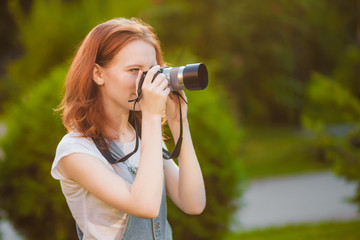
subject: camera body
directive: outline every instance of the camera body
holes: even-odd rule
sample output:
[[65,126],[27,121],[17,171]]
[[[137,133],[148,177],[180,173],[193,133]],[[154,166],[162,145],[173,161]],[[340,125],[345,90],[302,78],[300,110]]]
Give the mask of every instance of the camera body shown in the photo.
[[[196,63],[192,64],[187,64],[186,66],[174,67],[164,67],[159,70],[154,76],[152,82],[158,74],[163,73],[168,81],[169,83],[169,88],[173,91],[177,91],[185,89],[192,90],[202,90],[206,88],[208,84],[208,74],[206,66],[202,63]],[[141,90],[143,82],[146,76],[147,72],[143,72],[143,74],[140,79],[138,89],[138,96],[141,96]]]

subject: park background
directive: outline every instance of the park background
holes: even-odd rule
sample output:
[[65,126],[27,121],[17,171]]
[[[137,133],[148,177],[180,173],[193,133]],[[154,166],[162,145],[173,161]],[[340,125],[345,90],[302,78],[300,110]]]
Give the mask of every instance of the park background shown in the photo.
[[[230,226],[235,221],[233,213],[242,207],[239,201],[246,190],[246,183],[253,179],[324,170],[331,170],[336,174],[360,185],[360,0],[201,0],[135,0],[129,1],[105,0],[0,0],[0,119],[2,128],[0,171],[0,218],[7,219],[25,239],[76,239],[75,227],[58,182],[50,178],[50,169],[57,144],[65,133],[59,114],[55,111],[63,93],[63,82],[72,57],[79,43],[95,25],[115,17],[139,17],[154,27],[161,41],[166,61],[174,66],[203,61],[209,69],[209,86],[205,91],[186,92],[189,100],[189,120],[198,157],[203,170],[207,192],[207,208],[201,216],[185,216],[170,203],[169,217],[176,239],[354,239],[359,237],[360,221],[330,222],[314,225],[289,226],[246,233],[231,231]],[[351,200],[360,205],[360,187]]]

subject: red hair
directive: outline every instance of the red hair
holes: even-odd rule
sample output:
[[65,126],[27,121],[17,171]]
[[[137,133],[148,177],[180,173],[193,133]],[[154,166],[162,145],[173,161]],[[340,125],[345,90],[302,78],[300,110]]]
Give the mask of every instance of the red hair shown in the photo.
[[[148,42],[154,46],[156,53],[157,64],[162,66],[164,62],[159,40],[155,34],[152,27],[135,18],[128,19],[122,18],[116,18],[98,25],[90,31],[81,44],[74,58],[67,75],[65,85],[65,95],[59,108],[63,110],[62,119],[64,125],[68,131],[76,131],[81,133],[85,137],[89,137],[97,139],[101,141],[102,137],[111,138],[106,134],[104,125],[110,122],[105,114],[98,85],[93,80],[93,69],[96,64],[104,67],[111,61],[121,48],[131,41],[140,39]],[[137,119],[141,119],[141,112],[136,112]]]

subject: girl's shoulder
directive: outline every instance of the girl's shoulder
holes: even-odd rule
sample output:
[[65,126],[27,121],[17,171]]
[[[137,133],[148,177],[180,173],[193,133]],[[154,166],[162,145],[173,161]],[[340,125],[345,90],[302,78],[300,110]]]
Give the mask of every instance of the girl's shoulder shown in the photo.
[[75,132],[69,132],[62,138],[57,147],[56,150],[54,161],[52,167],[52,173],[53,177],[57,179],[61,179],[62,177],[58,174],[57,173],[56,169],[59,161],[64,157],[74,153],[82,153],[89,154],[98,158],[102,159],[102,155],[101,154],[94,143],[91,138],[84,137],[82,134]]
[[84,137],[81,133],[72,131],[73,132],[70,132],[64,135],[59,144],[63,142],[70,142],[68,141],[75,142],[85,142],[90,141],[90,138]]
[[92,139],[87,137],[84,137],[81,133],[77,132],[69,132],[62,138],[57,147],[56,154],[61,156],[65,153],[69,154],[78,152],[79,153],[88,153],[93,154],[98,152],[97,148]]

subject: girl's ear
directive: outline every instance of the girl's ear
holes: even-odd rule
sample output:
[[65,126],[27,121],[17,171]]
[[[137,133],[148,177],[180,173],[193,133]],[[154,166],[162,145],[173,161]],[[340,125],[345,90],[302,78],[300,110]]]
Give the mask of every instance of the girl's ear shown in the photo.
[[103,76],[102,69],[99,65],[95,63],[93,70],[93,79],[97,85],[101,86],[105,83],[104,82]]

